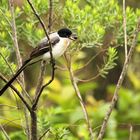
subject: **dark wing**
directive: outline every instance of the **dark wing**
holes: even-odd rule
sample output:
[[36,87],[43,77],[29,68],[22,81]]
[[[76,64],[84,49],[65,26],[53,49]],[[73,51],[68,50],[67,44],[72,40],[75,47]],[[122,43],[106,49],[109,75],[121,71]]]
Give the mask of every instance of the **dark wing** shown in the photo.
[[[30,58],[35,58],[44,54],[48,52],[49,52],[50,48],[48,39],[47,38],[46,36],[45,38],[41,40],[41,42],[36,46],[38,47],[34,48],[30,55]],[[61,40],[58,38],[60,37],[56,36],[51,38],[50,37],[50,41],[52,45],[52,47]]]

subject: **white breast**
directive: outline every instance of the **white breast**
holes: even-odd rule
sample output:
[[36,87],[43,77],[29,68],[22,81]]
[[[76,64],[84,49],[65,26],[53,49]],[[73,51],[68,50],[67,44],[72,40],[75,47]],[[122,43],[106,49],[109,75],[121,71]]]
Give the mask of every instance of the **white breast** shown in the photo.
[[[54,46],[52,46],[52,50],[53,56],[55,58],[61,57],[59,56],[63,55],[67,48],[70,44],[70,40],[66,38],[61,38],[60,36],[60,41]],[[46,60],[50,58],[50,52],[48,52],[43,55],[43,59]]]

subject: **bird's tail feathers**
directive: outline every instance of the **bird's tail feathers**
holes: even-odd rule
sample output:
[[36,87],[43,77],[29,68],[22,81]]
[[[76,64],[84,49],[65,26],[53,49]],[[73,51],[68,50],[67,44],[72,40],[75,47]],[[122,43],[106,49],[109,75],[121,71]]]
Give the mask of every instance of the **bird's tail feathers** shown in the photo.
[[27,64],[31,61],[31,59],[27,59],[29,60],[26,60],[20,68],[16,73],[8,82],[9,83],[5,83],[7,84],[0,90],[0,97],[12,83],[22,71],[26,68]]

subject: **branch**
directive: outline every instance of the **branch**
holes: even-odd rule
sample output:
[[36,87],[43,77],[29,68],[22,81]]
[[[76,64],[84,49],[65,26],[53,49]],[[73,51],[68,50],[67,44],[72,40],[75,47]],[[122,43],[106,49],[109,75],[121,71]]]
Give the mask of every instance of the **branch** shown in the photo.
[[109,108],[105,117],[104,118],[101,129],[99,133],[98,138],[97,140],[102,140],[105,132],[105,130],[107,126],[108,121],[114,107],[118,99],[118,93],[120,89],[126,74],[128,67],[130,61],[136,45],[137,41],[138,34],[140,30],[140,19],[138,19],[138,23],[134,33],[133,38],[132,44],[129,51],[127,58],[125,60],[122,71],[119,78],[118,82],[116,86],[116,89],[115,89],[113,97]]
[[40,140],[51,130],[49,128],[40,136],[39,140]]
[[[27,97],[27,100],[28,98],[31,103],[32,101],[30,96],[23,87],[22,84],[19,79],[16,78],[16,80],[19,84],[22,89]],[[14,77],[14,73],[9,63],[6,58],[5,58],[1,52],[0,53],[0,54],[3,59],[11,72]]]
[[77,96],[82,108],[85,118],[88,128],[90,136],[90,139],[93,140],[94,139],[93,136],[92,128],[90,123],[88,114],[86,108],[86,107],[83,100],[81,96],[81,94],[78,87],[74,74],[72,69],[71,62],[71,58],[69,54],[69,57],[66,53],[65,58],[67,62],[67,67],[70,75],[70,79],[72,84]]
[[46,27],[43,21],[40,17],[33,5],[30,1],[31,0],[27,0],[27,1],[29,4],[32,10],[39,21],[42,27],[49,42],[50,51],[51,61],[52,62],[54,62],[52,51],[52,47],[49,36],[47,32]]
[[46,29],[45,25],[43,21],[40,17],[33,5],[30,1],[31,0],[27,0],[27,1],[31,8],[33,12],[39,21],[42,27],[49,42],[50,56],[50,60],[52,68],[51,71],[52,69],[52,73],[50,81],[46,84],[42,86],[42,83],[45,71],[45,64],[44,66],[45,62],[44,64],[43,62],[42,69],[40,76],[40,80],[38,84],[38,87],[40,84],[40,87],[37,88],[35,98],[31,109],[32,111],[30,112],[31,118],[31,140],[37,140],[37,116],[36,111],[37,105],[39,101],[41,94],[44,88],[52,82],[54,78],[54,74],[55,68],[54,69],[55,63],[52,52],[52,47],[49,36]]
[[52,16],[53,12],[53,9],[52,0],[49,0],[49,25],[48,23],[49,34],[51,31],[52,24],[52,20],[53,14]]
[[[19,49],[17,37],[17,33],[15,20],[14,9],[13,0],[9,0],[10,10],[12,18],[12,24],[11,22],[12,26],[13,41],[15,50],[18,64],[18,68],[20,68],[22,65],[22,60]],[[24,114],[26,122],[26,130],[25,130],[27,134],[29,140],[30,135],[29,134],[30,129],[29,131],[29,123],[27,111],[25,107],[23,105],[24,109]],[[25,89],[24,72],[23,74],[23,72],[19,75],[21,75],[20,78],[23,88]],[[22,100],[23,102],[24,97]],[[27,94],[22,94],[25,95]],[[28,109],[29,111],[29,108]]]
[[129,126],[129,140],[133,140],[132,139],[133,127],[131,123]]
[[6,139],[7,140],[11,140],[7,133],[1,124],[0,127]]
[[123,0],[123,24],[124,34],[124,38],[125,52],[125,59],[127,59],[127,54],[128,56],[127,52],[128,54],[127,47],[127,35],[126,22],[126,10],[125,3],[126,5],[125,0]]
[[[39,101],[39,99],[41,95],[41,94],[45,87],[49,85],[51,82],[52,84],[53,79],[54,80],[55,69],[56,68],[52,69],[51,75],[51,79],[47,82],[49,83],[44,84],[41,88],[37,96],[36,95],[36,99],[34,101],[32,108],[34,110],[36,110],[37,105]],[[55,63],[53,63],[53,68],[55,65]]]
[[[23,94],[19,94],[21,93],[12,85],[9,86],[15,91],[15,92],[24,104],[30,112],[31,110],[31,109],[29,105],[22,95]],[[0,73],[0,78],[6,83],[9,81]]]
[[[15,20],[14,9],[13,0],[9,0],[10,10],[12,18],[12,19],[11,23],[12,21],[11,25],[13,38],[14,47],[16,54],[18,65],[18,70],[22,65],[22,60],[19,49],[17,37],[17,33]],[[22,72],[21,76],[22,75],[20,78],[21,82],[22,80],[23,88],[25,84],[24,81],[24,75]]]
[[42,61],[41,63],[41,67],[40,74],[38,80],[37,86],[36,89],[34,102],[36,100],[37,96],[38,95],[43,83],[44,78],[45,74],[46,66],[45,68],[46,64],[46,61]]
[[54,74],[55,68],[54,69],[55,63],[52,52],[52,47],[49,36],[46,29],[45,25],[43,21],[40,17],[33,5],[30,1],[31,0],[27,0],[27,1],[32,9],[32,10],[39,21],[42,27],[49,42],[50,52],[50,56],[51,56],[50,60],[52,68],[52,73],[50,81],[46,84],[42,86],[39,92],[34,101],[32,108],[33,109],[35,110],[37,105],[42,92],[44,88],[52,82],[54,78]]

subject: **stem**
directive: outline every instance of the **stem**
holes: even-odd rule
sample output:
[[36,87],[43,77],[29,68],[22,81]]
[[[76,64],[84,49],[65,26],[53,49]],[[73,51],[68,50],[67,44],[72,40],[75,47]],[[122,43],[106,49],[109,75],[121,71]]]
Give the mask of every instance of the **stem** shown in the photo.
[[86,107],[83,100],[79,89],[74,75],[71,65],[71,60],[70,56],[66,55],[65,56],[67,63],[67,67],[69,71],[70,77],[71,82],[75,91],[77,96],[82,108],[85,118],[89,132],[90,136],[90,140],[94,140],[93,135],[92,128],[90,123],[88,114],[86,108]]
[[49,34],[51,31],[52,24],[52,20],[53,14],[52,16],[53,12],[53,9],[52,0],[49,0],[49,25],[48,23]]
[[[12,27],[13,41],[16,54],[18,64],[18,68],[20,68],[22,65],[22,58],[20,54],[18,43],[17,37],[17,33],[15,20],[14,9],[13,0],[9,0],[10,10],[12,18],[12,24],[11,22]],[[25,130],[28,137],[28,140],[30,136],[29,134],[30,130],[29,127],[29,123],[27,110],[25,106],[23,106],[24,116],[25,114],[26,126],[26,130]],[[25,90],[24,72],[23,74],[23,72],[19,75],[21,75],[20,78],[22,85],[22,86]],[[23,95],[25,95],[24,93]]]
[[0,123],[0,127],[6,139],[7,140],[11,140],[7,133],[1,124]]
[[126,23],[126,10],[125,3],[126,5],[125,0],[123,0],[123,24],[124,34],[124,38],[125,52],[125,59],[127,59],[128,52],[127,49],[127,36]]
[[125,60],[122,71],[119,78],[118,82],[116,86],[116,89],[115,89],[113,97],[109,108],[105,117],[104,118],[101,129],[99,133],[98,138],[97,140],[102,140],[105,132],[105,130],[107,126],[108,121],[115,105],[118,99],[118,93],[120,89],[124,79],[127,72],[128,66],[130,61],[136,45],[137,41],[138,34],[140,30],[140,20],[139,18],[137,26],[134,33],[133,38],[132,44],[129,51],[127,58],[126,60],[125,58]]
[[37,140],[37,118],[36,111],[32,111],[30,112],[31,118],[31,140]]

